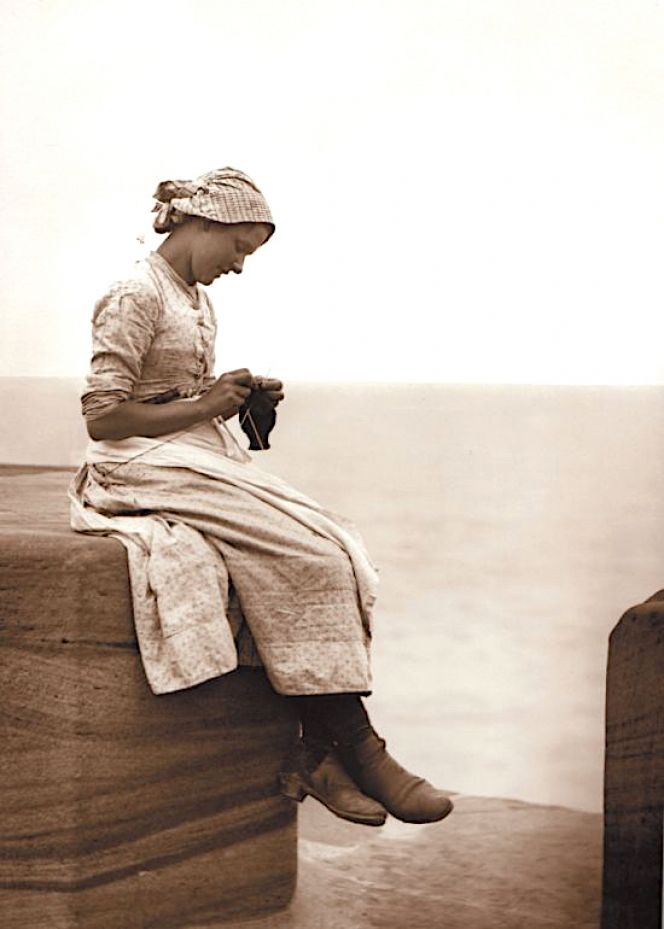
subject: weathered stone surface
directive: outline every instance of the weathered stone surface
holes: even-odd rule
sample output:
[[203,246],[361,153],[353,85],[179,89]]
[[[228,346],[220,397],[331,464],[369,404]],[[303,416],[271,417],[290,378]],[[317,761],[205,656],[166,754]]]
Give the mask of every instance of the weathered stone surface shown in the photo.
[[19,469],[0,469],[0,672],[2,760],[0,786],[3,808],[0,845],[0,909],[3,925],[16,929],[173,929],[271,911],[285,905],[293,894],[296,871],[296,811],[278,792],[277,772],[294,736],[294,721],[261,672],[242,670],[184,692],[156,697],[147,688],[135,643],[124,549],[117,541],[79,536],[68,530],[66,488],[70,472],[28,473]]
[[340,822],[312,800],[305,801],[300,819],[300,874],[295,898],[289,909],[265,918],[232,924],[232,929],[598,929],[601,891],[601,816],[558,807],[545,807],[508,799],[456,796],[454,813],[443,822],[424,826],[407,826],[391,819],[379,830]]
[[648,601],[627,611],[611,634],[607,678],[606,727],[604,863],[602,929],[660,929],[662,916],[663,818],[664,792],[664,590]]

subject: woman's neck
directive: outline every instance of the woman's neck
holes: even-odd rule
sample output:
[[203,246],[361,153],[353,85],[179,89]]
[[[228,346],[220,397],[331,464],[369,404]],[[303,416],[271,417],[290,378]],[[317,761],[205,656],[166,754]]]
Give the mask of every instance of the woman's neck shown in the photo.
[[177,238],[171,234],[157,249],[158,254],[168,263],[178,276],[191,286],[196,283],[191,267],[191,259],[189,251],[185,246],[185,242],[179,242]]

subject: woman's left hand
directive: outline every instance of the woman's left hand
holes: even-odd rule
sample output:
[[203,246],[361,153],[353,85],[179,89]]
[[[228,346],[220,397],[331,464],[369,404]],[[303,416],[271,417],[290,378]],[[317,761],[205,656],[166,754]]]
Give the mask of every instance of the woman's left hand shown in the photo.
[[254,376],[252,384],[253,389],[258,389],[265,393],[269,399],[273,402],[275,406],[284,398],[283,385],[281,381],[277,379],[268,378],[260,376]]

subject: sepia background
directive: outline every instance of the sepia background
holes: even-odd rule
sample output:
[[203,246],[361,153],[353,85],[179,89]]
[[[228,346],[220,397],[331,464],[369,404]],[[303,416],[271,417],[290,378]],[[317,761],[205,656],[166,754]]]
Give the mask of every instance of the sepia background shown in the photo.
[[85,443],[76,400],[89,356],[89,322],[95,297],[159,241],[151,230],[151,195],[159,180],[190,177],[227,163],[250,173],[262,187],[275,214],[278,234],[234,276],[211,287],[219,321],[217,373],[241,366],[284,379],[287,391],[270,452],[258,461],[357,522],[381,570],[382,588],[376,623],[374,717],[398,756],[446,788],[600,811],[604,676],[608,634],[625,608],[662,586],[664,475],[661,232],[664,215],[664,9],[657,0],[410,0],[275,0],[151,2],[68,0],[8,0],[3,4],[1,110],[2,124],[0,326],[1,462],[74,465]]

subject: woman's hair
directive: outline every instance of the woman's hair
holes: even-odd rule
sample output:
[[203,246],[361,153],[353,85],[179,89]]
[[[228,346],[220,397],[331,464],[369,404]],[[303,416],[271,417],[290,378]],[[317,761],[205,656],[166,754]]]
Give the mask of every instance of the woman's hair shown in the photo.
[[261,191],[247,175],[236,169],[225,167],[207,173],[192,181],[168,180],[160,183],[154,195],[156,201],[153,211],[157,213],[153,225],[158,233],[168,233],[192,215],[226,224],[245,222],[264,223],[271,227],[270,235],[274,232],[275,226],[269,207]]

